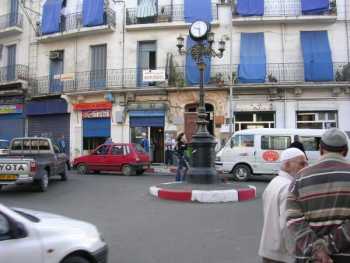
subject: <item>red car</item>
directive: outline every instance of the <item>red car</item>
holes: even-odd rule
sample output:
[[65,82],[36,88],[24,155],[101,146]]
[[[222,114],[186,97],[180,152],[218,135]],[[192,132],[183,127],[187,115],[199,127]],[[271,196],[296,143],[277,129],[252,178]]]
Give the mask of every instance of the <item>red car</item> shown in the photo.
[[142,174],[150,165],[150,161],[149,156],[140,145],[136,144],[126,143],[115,143],[113,144],[105,144],[101,145],[97,148],[89,155],[79,157],[74,159],[73,166],[77,169],[80,174],[93,173],[97,173],[101,171],[108,171],[121,172],[125,175],[130,176],[128,175]]

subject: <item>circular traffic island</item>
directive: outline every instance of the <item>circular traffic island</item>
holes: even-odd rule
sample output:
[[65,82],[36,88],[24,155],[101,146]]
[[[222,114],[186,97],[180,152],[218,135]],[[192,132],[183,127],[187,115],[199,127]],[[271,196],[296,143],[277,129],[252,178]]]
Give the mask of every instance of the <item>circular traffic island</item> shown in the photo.
[[236,202],[252,200],[256,198],[256,187],[254,186],[242,183],[235,183],[231,182],[214,184],[193,184],[185,182],[170,182],[168,183],[163,183],[155,186],[151,186],[149,189],[150,194],[158,198],[163,199],[178,201],[190,202],[211,203],[217,203]]

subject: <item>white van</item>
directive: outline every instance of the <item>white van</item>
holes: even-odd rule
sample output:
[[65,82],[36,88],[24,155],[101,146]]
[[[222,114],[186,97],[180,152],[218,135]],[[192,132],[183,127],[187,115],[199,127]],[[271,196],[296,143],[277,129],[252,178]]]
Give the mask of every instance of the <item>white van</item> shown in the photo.
[[291,129],[261,128],[259,129],[252,129],[242,130],[235,133],[221,150],[216,154],[216,169],[220,172],[227,173],[231,173],[236,180],[241,181],[247,181],[251,175],[273,174],[277,174],[280,167],[280,162],[279,160],[281,152],[287,148],[295,140],[295,136],[299,136],[299,141],[303,143],[309,164],[313,164],[320,158],[319,147],[319,143],[322,135],[325,130],[315,129]]

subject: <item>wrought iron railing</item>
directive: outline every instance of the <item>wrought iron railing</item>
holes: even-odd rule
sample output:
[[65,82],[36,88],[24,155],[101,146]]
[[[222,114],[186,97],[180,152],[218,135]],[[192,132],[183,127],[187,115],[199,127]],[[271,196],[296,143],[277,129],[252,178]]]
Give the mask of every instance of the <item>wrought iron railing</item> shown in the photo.
[[[271,0],[265,0],[264,3],[264,12],[263,16],[266,17],[276,17],[283,16],[281,17],[301,16],[303,15],[301,5],[301,1],[299,0],[285,0],[281,1]],[[336,16],[337,14],[337,9],[336,2],[335,0],[330,2],[328,11],[326,11],[319,15],[332,15]],[[237,9],[237,0],[233,1],[233,13],[234,17],[242,17],[238,14]]]
[[10,27],[18,27],[22,28],[23,24],[23,17],[21,14],[17,13],[11,13],[4,15],[0,16],[0,30],[2,30],[6,29]]
[[[69,77],[62,75],[64,80],[60,80],[60,77],[47,76],[37,78],[34,83],[33,92],[33,96],[53,94],[70,93],[86,91],[111,90],[117,90],[133,88],[139,88],[146,89],[151,87],[155,88],[176,87],[187,87],[192,86],[186,82],[185,67],[173,67],[171,68],[156,68],[165,70],[166,81],[162,82],[143,82],[142,77],[142,69],[110,69],[95,71],[78,72],[70,75]],[[305,83],[304,72],[304,63],[268,63],[266,66],[266,77],[265,84],[272,84]],[[209,82],[205,85],[212,86],[220,86],[238,84],[238,64],[231,65],[211,65]],[[350,64],[345,62],[341,63],[333,63],[334,73],[334,82],[350,81]],[[250,85],[246,83],[243,85]]]
[[[61,16],[60,31],[61,33],[66,32],[73,31],[84,27],[83,24],[83,14],[81,13],[73,13],[63,16],[64,15]],[[104,20],[103,25],[108,25],[112,27],[116,27],[116,16],[115,11],[109,8],[104,13]],[[41,24],[39,27],[39,35],[42,35],[41,30]]]
[[[137,8],[126,8],[126,25],[140,24],[161,23],[167,22],[184,21],[184,5],[157,5],[156,8],[157,12],[155,16],[144,18],[137,18]],[[213,3],[212,8],[212,14],[213,20],[218,20],[218,12],[217,5]]]
[[11,65],[4,67],[0,67],[0,85],[3,84],[5,84],[9,82],[22,80],[24,81],[28,81],[29,79],[29,70],[28,66],[24,65],[20,65],[19,64],[15,65]]

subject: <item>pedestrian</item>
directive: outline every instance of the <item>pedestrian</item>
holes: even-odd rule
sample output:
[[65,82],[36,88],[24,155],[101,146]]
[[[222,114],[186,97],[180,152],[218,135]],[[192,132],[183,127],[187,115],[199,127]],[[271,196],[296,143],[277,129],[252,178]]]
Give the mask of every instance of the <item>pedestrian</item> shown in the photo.
[[350,262],[350,164],[345,158],[348,152],[348,139],[346,133],[336,128],[325,131],[320,142],[320,152],[321,158],[316,164],[302,170],[291,186],[287,202],[287,226],[295,242],[295,262],[302,263],[307,262],[328,263],[333,262],[337,263]]
[[66,151],[66,145],[65,138],[64,134],[61,134],[58,141],[58,145],[61,151],[61,152],[65,153]]
[[291,262],[292,258],[291,254],[288,250],[286,232],[286,203],[288,195],[288,190],[290,185],[297,173],[307,165],[307,161],[305,155],[300,149],[294,148],[287,148],[281,155],[281,168],[277,176],[269,183],[264,192],[262,197],[263,203],[264,223],[260,243],[259,254],[262,258],[262,263],[274,263]]
[[295,135],[294,138],[294,140],[289,147],[290,148],[296,148],[300,149],[305,155],[306,157],[307,159],[307,157],[304,146],[302,142],[300,142],[300,137],[297,135]]
[[182,132],[177,136],[176,140],[176,144],[175,148],[176,154],[178,158],[178,161],[176,175],[175,181],[185,181],[187,173],[189,167],[185,152],[187,149],[187,142],[185,134]]
[[144,131],[142,134],[143,139],[142,137],[142,139],[140,145],[141,143],[141,145],[148,154],[150,152],[150,148],[149,141],[147,137],[147,135]]
[[165,147],[165,160],[166,158],[165,162],[167,166],[172,165],[173,163],[173,153],[176,143],[175,139],[170,134],[166,134]]
[[104,144],[113,144],[113,141],[111,137],[109,137],[105,140]]

